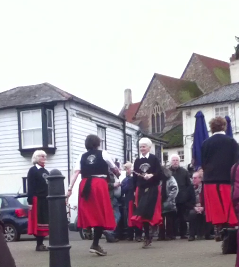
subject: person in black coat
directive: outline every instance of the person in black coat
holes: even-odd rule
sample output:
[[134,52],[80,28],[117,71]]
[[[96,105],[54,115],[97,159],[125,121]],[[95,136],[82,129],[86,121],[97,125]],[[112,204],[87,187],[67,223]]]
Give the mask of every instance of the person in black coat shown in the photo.
[[217,232],[216,230],[215,241],[221,241],[220,230],[227,224],[234,226],[237,225],[237,219],[233,209],[229,214],[229,210],[231,205],[231,188],[230,173],[232,166],[239,160],[239,147],[235,139],[225,135],[227,125],[227,121],[221,117],[216,117],[210,121],[210,128],[212,133],[211,137],[203,142],[202,149],[202,166],[204,174],[204,190],[205,204],[206,220],[216,226]]
[[[175,154],[173,154],[170,159],[171,166],[170,169],[172,172],[172,176],[176,179],[178,186],[179,192],[176,198],[177,214],[177,219],[179,223],[179,234],[182,240],[183,239],[187,239],[186,235],[187,233],[187,224],[185,220],[185,215],[187,207],[188,192],[188,188],[191,184],[192,186],[191,180],[190,180],[188,171],[180,166],[180,159],[179,155]],[[177,227],[175,222],[175,236],[177,232]]]
[[49,173],[45,168],[46,156],[47,156],[45,152],[41,150],[36,150],[32,157],[32,162],[34,165],[29,169],[27,177],[28,191],[28,198],[27,200],[29,205],[28,226],[28,235],[36,235],[37,242],[36,251],[48,251],[48,249],[43,243],[44,237],[49,236],[49,223],[48,206],[48,202],[47,198],[48,194],[48,187],[46,177]]

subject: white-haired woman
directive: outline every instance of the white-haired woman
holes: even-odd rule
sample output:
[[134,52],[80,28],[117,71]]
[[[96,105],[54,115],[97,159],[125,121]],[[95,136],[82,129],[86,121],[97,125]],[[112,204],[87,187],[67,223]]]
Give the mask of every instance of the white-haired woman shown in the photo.
[[150,230],[150,226],[154,226],[158,225],[162,223],[161,208],[161,192],[159,184],[162,177],[162,172],[160,163],[158,159],[155,155],[149,153],[151,148],[152,144],[151,140],[147,138],[142,138],[139,142],[139,146],[141,154],[140,157],[135,160],[134,167],[134,180],[137,186],[135,196],[136,210],[132,219],[133,224],[140,228],[143,226],[145,234],[145,238],[143,248],[147,248],[152,242],[152,237],[149,232]]
[[41,150],[36,150],[32,157],[32,162],[34,165],[29,169],[27,177],[28,189],[29,218],[28,223],[28,235],[36,235],[37,242],[36,251],[48,251],[47,247],[43,243],[44,237],[49,235],[49,230],[48,205],[47,197],[48,193],[48,187],[47,182],[45,176],[49,172],[45,168],[46,156],[47,156],[45,152]]

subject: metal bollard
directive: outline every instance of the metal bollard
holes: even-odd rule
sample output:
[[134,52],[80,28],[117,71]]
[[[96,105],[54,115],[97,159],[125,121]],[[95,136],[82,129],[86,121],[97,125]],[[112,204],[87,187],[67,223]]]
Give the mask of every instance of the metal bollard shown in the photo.
[[68,223],[67,219],[66,206],[66,199],[64,187],[64,181],[65,177],[61,173],[59,170],[55,169],[50,172],[50,175],[46,177],[48,181],[48,193],[49,217],[49,246],[50,260],[49,267],[71,267],[70,256],[70,250],[71,246],[69,244]]

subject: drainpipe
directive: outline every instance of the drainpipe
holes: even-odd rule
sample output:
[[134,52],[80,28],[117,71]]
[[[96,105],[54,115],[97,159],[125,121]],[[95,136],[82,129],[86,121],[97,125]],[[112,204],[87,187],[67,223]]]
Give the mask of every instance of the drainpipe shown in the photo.
[[66,107],[66,102],[64,102],[64,108],[66,112],[67,128],[67,152],[68,168],[68,186],[70,183],[70,138],[69,134],[70,136],[69,129],[69,112],[67,108]]
[[123,129],[124,143],[124,149],[123,147],[124,155],[124,163],[126,163],[126,159],[127,161],[126,156],[126,148],[127,144],[126,137],[126,124],[125,115],[123,118]]

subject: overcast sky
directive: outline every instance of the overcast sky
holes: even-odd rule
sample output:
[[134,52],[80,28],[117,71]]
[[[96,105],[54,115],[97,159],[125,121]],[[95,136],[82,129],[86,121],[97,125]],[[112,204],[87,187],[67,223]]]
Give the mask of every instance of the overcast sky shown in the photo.
[[0,92],[19,86],[48,82],[79,97],[115,113],[119,113],[123,103],[124,88],[131,88],[133,92],[133,102],[140,101],[152,77],[155,72],[179,78],[193,52],[228,61],[236,46],[235,35],[239,35],[239,0],[122,0],[118,1],[114,0],[56,0],[2,0],[0,4]]

